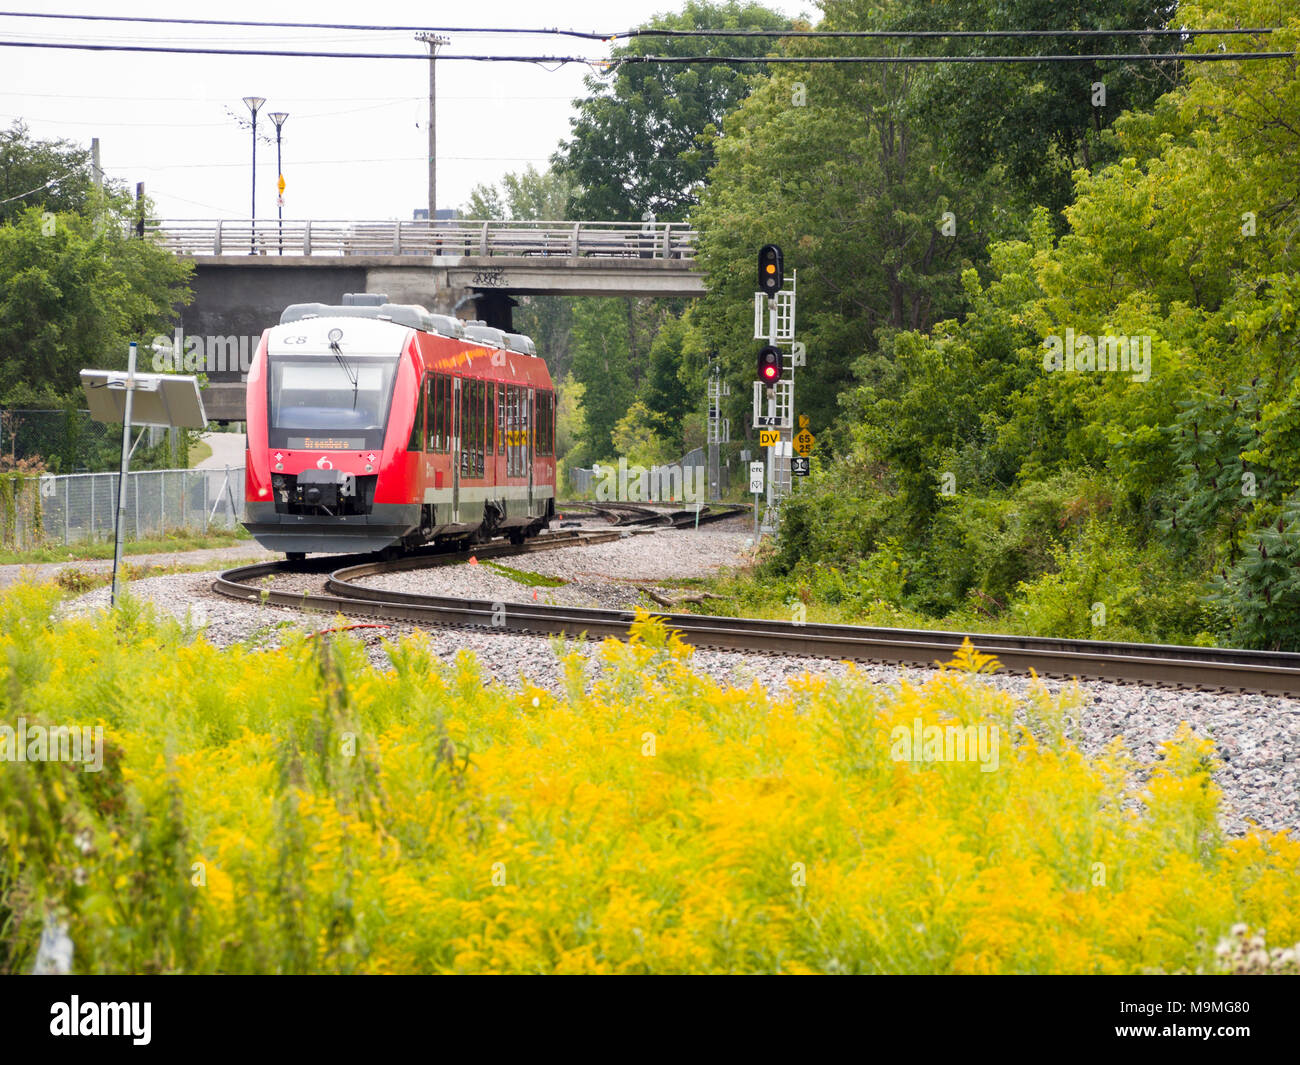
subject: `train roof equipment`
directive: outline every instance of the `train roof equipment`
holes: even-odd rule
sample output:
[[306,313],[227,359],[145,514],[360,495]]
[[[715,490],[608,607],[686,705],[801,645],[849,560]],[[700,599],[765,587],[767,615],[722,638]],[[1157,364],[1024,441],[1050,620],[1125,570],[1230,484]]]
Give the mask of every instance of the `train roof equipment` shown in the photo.
[[[280,317],[280,325],[315,318],[337,317],[348,318],[365,318],[389,321],[404,327],[457,339],[465,339],[466,331],[460,320],[448,315],[434,314],[421,305],[389,303],[386,294],[345,294],[341,305],[318,303],[301,303],[287,306]],[[367,302],[356,302],[363,299]]]

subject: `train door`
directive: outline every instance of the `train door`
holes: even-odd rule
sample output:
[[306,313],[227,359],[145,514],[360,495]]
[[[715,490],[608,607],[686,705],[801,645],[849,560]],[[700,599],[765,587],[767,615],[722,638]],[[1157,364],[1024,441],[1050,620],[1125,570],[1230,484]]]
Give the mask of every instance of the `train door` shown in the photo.
[[528,481],[528,513],[531,518],[534,512],[534,431],[535,419],[533,415],[535,399],[535,391],[529,388],[526,395],[524,416],[525,424],[525,458]]
[[451,438],[452,510],[452,524],[460,524],[459,507],[459,497],[462,455],[462,427],[461,406],[462,380],[458,377],[452,377],[453,391],[451,397],[451,425],[449,430]]

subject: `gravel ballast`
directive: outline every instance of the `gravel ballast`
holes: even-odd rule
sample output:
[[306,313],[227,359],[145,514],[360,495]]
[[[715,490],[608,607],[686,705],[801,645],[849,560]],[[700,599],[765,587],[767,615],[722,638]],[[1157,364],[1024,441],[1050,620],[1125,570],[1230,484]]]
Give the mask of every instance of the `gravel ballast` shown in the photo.
[[[1149,764],[1185,720],[1198,735],[1213,737],[1222,766],[1214,777],[1224,793],[1223,829],[1231,835],[1243,835],[1249,820],[1268,830],[1300,830],[1300,701],[1283,697],[1182,691],[1091,681],[1078,684],[1074,736],[1083,752],[1096,756],[1118,735],[1134,757]],[[743,561],[753,542],[743,519],[686,532],[661,530],[602,544],[506,558],[500,564],[569,581],[562,587],[529,587],[483,564],[445,566],[366,579],[375,587],[504,602],[536,601],[627,609],[645,601],[635,585],[672,589],[673,580],[700,576]],[[210,592],[216,572],[175,574],[133,582],[131,592],[169,613],[204,626],[205,636],[218,647],[249,640],[261,647],[277,646],[284,625],[310,632],[352,623],[231,600]],[[474,653],[490,682],[517,688],[523,680],[554,690],[559,688],[558,661],[550,638],[478,629],[432,629],[427,632],[433,652],[449,662],[462,650]],[[694,668],[720,682],[744,686],[756,684],[777,695],[788,681],[809,672],[843,677],[853,671],[867,681],[893,686],[924,681],[931,670],[699,649],[693,656]],[[388,668],[382,641],[415,631],[413,625],[392,622],[386,627],[356,631],[377,668]],[[1001,674],[978,681],[1024,698],[1039,684],[1056,693],[1075,684]],[[98,589],[68,604],[70,611],[106,607],[108,589]],[[600,668],[592,644],[574,645],[590,659],[593,676]],[[292,578],[306,589],[319,590],[321,577]]]

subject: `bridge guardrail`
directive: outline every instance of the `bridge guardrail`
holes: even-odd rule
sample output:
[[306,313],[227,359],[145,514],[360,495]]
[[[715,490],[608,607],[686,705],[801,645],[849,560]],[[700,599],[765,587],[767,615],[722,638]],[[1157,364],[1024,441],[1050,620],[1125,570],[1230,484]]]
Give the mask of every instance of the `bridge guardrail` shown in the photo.
[[232,220],[157,220],[146,224],[146,229],[160,245],[180,255],[365,256],[414,255],[483,256],[597,257],[690,260],[695,257],[698,233],[684,223],[453,220],[436,222],[383,220],[377,221],[240,219]]

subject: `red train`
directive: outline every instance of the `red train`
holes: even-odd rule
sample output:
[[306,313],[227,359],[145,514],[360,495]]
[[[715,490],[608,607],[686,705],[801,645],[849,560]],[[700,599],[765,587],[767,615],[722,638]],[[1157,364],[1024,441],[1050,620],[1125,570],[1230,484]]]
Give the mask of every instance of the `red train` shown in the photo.
[[555,399],[549,372],[527,337],[427,312],[423,307],[392,304],[378,294],[344,295],[343,305],[299,304],[286,308],[279,325],[264,332],[247,380],[246,526],[261,545],[299,560],[307,554],[409,549],[428,542],[472,542],[503,534],[516,543],[546,528],[555,513]]

